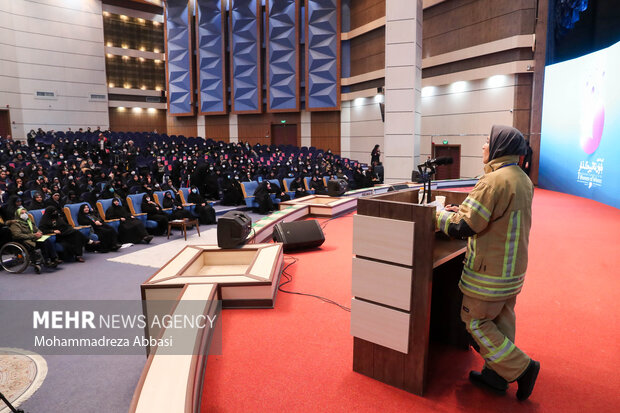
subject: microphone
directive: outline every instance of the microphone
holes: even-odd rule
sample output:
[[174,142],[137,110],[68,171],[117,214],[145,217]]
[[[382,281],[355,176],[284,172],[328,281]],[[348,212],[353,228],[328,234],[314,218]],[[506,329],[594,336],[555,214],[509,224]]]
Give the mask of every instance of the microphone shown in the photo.
[[419,166],[423,166],[430,167],[443,165],[452,164],[453,162],[453,158],[451,157],[438,157],[436,158],[427,160],[422,164]]

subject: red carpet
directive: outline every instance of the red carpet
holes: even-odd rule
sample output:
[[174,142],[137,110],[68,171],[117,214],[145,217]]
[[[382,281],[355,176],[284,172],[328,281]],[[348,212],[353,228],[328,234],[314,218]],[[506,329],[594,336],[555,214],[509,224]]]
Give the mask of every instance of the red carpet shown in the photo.
[[[528,275],[517,305],[517,345],[541,363],[541,372],[534,393],[528,401],[521,403],[515,399],[516,382],[505,397],[490,395],[468,383],[466,372],[483,364],[477,354],[435,346],[431,354],[428,391],[425,397],[419,397],[352,372],[352,338],[349,334],[349,312],[314,298],[278,293],[275,310],[228,310],[223,312],[223,355],[209,357],[203,396],[203,411],[216,412],[350,412],[357,411],[476,412],[480,410],[510,412],[620,412],[620,380],[617,370],[620,365],[620,300],[617,291],[620,286],[620,210],[593,201],[543,190],[535,190]],[[345,305],[350,306],[352,214],[329,222],[325,228],[326,242],[319,251],[293,254],[300,260],[287,270],[295,279],[284,288],[324,296]]]

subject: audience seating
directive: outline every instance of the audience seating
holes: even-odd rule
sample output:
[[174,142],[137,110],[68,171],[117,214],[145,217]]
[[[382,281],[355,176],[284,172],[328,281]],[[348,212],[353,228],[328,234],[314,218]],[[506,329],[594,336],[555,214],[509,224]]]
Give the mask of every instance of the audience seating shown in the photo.
[[145,193],[134,194],[128,195],[126,199],[131,213],[135,217],[141,219],[147,230],[157,228],[157,222],[152,220],[147,220],[147,214],[142,212],[141,207],[142,200]]
[[[101,217],[104,221],[106,223],[113,227],[117,232],[120,224],[120,219],[107,219],[105,213],[112,204],[113,198],[108,199],[101,199],[96,202],[96,207]],[[121,203],[122,206],[122,200]]]

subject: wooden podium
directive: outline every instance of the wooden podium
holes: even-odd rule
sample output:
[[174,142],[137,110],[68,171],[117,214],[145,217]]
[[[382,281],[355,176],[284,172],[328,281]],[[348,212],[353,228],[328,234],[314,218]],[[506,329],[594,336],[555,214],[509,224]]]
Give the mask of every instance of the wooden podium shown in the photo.
[[[354,219],[352,282],[351,333],[354,337],[353,370],[383,382],[422,396],[426,386],[427,363],[430,338],[467,349],[469,337],[460,319],[461,293],[458,287],[467,241],[451,239],[435,230],[435,208],[417,204],[418,190],[392,192],[358,199],[357,214]],[[466,192],[432,191],[432,200],[438,195],[446,196],[446,203],[460,204],[466,197]]]

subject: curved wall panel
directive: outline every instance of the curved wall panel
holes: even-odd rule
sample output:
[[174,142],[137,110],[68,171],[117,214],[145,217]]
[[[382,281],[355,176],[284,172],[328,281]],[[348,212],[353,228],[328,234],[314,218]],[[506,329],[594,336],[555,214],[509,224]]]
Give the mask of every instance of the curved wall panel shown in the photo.
[[266,38],[267,74],[266,78],[267,102],[267,112],[273,112],[298,111],[300,99],[299,92],[299,31],[297,30],[299,18],[299,3],[294,0],[266,0],[266,29],[265,34]]
[[167,0],[165,10],[166,58],[168,102],[168,114],[173,116],[194,115],[193,98],[192,66],[190,20],[190,11],[187,0]]
[[336,110],[340,109],[340,9],[340,0],[307,0],[305,16],[306,36],[306,80],[305,84],[306,90],[306,109],[311,111],[316,110]]
[[231,64],[231,97],[233,113],[262,113],[261,72],[261,51],[260,36],[261,2],[256,0],[231,0],[230,7],[230,42]]
[[206,115],[225,114],[227,110],[225,64],[225,5],[224,0],[196,0],[196,9],[195,13],[196,19],[197,58],[199,109],[199,114]]

